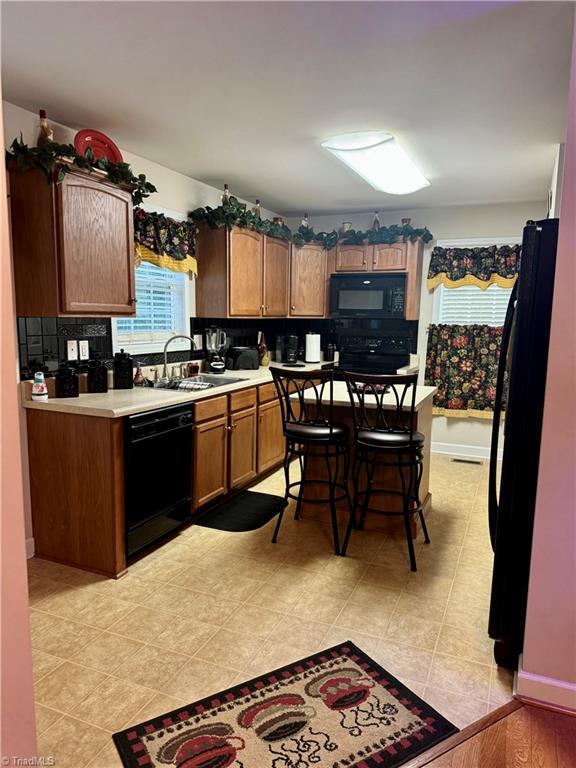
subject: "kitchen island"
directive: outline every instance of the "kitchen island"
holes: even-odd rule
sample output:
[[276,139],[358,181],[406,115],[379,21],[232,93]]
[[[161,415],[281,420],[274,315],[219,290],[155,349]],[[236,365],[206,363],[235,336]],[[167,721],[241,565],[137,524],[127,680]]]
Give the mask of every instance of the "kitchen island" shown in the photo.
[[[423,503],[424,513],[428,514],[431,508],[431,496],[429,485],[432,415],[432,401],[436,388],[429,386],[418,386],[416,390],[414,423],[413,428],[423,434],[425,438],[423,453],[423,470],[420,488],[420,497]],[[354,452],[354,428],[352,407],[345,382],[335,381],[333,390],[334,422],[348,425],[350,432],[349,450],[352,467]],[[399,473],[396,468],[377,467],[374,477],[374,489],[402,490]],[[370,508],[395,511],[401,510],[401,498],[393,494],[379,494],[371,497]],[[307,479],[324,481],[328,479],[326,464],[323,459],[310,458],[307,470]],[[403,525],[401,518],[388,518],[368,513],[365,526],[368,529],[386,529],[391,525],[399,523]],[[321,485],[311,485],[305,491],[309,499],[322,498],[326,492],[326,487]],[[302,510],[304,514],[320,514],[328,518],[328,511],[323,509],[317,504],[303,503]],[[392,394],[386,394],[383,403],[392,410],[397,409]],[[346,513],[341,516],[343,523],[347,517],[347,503],[343,501],[337,506]],[[314,393],[305,393],[305,399],[313,400]],[[366,399],[367,406],[374,397],[367,394]],[[350,472],[349,487],[352,496],[352,477]],[[412,529],[415,536],[416,525],[413,520]],[[409,405],[405,405],[404,410],[410,411]],[[326,394],[322,401],[329,402]]]

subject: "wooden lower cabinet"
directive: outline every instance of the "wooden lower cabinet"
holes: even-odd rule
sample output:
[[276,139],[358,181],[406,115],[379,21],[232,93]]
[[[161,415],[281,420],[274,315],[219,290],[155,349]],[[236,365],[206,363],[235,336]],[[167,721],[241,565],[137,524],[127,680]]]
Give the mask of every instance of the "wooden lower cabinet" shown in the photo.
[[193,509],[196,509],[221,495],[225,494],[228,490],[227,477],[228,453],[228,417],[226,416],[196,425],[194,431],[194,445],[193,454],[194,458],[193,475]]
[[230,415],[229,434],[229,488],[233,489],[244,485],[257,476],[257,465],[256,461],[257,451],[257,412],[255,406]]
[[278,400],[264,403],[259,406],[258,429],[258,464],[257,469],[259,474],[265,472],[282,461],[284,457],[285,441],[283,433],[280,404]]
[[126,569],[124,519],[124,466],[123,462],[124,442],[123,420],[36,410],[28,410],[27,415],[28,441],[32,519],[36,556],[113,576]]

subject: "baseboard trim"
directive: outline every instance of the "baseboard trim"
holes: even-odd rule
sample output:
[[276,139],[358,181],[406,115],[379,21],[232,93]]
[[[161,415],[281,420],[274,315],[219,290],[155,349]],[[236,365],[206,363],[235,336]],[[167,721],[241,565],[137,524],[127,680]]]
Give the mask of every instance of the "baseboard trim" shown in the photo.
[[[461,444],[438,442],[432,441],[431,446],[431,452],[433,453],[460,457],[480,459],[489,459],[490,455],[490,447]],[[498,449],[498,459],[502,460],[502,448]]]
[[522,670],[522,658],[516,678],[516,696],[521,700],[534,704],[538,703],[542,706],[549,706],[573,715],[576,710],[576,683],[561,680],[540,675]]
[[32,537],[26,539],[26,558],[29,559],[34,557],[35,549],[35,547],[34,538]]

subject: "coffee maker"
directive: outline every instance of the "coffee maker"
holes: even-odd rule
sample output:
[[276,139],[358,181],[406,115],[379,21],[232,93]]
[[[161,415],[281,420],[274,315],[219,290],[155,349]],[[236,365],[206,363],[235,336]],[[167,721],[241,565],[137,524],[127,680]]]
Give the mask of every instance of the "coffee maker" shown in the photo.
[[285,335],[280,335],[276,336],[276,340],[275,349],[276,349],[275,358],[277,362],[281,362],[287,365],[293,366],[297,364],[298,356],[298,336],[292,333]]
[[226,334],[224,330],[217,327],[209,327],[205,329],[205,356],[207,364],[207,368],[209,372],[215,374],[224,372],[225,368],[225,363],[223,355],[226,344]]

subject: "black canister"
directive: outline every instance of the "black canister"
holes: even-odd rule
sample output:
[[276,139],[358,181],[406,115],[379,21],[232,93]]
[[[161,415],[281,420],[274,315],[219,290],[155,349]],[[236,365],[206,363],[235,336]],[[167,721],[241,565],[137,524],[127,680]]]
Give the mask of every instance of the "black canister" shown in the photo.
[[122,349],[114,355],[113,370],[113,383],[115,389],[129,389],[133,388],[133,362],[131,356]]
[[335,346],[333,343],[329,343],[326,345],[324,359],[327,362],[333,362],[335,357]]
[[55,377],[55,393],[57,398],[79,397],[79,378],[76,370],[66,362],[62,362],[59,367]]
[[89,393],[106,393],[108,390],[108,370],[102,361],[97,355],[89,361],[87,382]]

